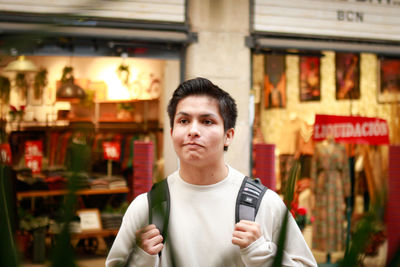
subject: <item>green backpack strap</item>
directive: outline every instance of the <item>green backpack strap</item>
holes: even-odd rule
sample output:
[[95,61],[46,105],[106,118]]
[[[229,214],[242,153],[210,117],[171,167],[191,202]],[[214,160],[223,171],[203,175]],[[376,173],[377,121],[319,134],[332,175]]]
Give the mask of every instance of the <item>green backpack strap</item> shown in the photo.
[[246,176],[243,180],[241,187],[237,196],[235,211],[235,223],[237,223],[241,220],[245,220],[254,221],[258,211],[264,193],[269,189],[261,183],[259,179],[252,179]]
[[[163,242],[164,244],[167,238],[170,208],[170,196],[167,179],[165,179],[153,185],[147,195],[149,207],[149,224],[155,224],[163,237]],[[242,220],[247,220],[254,221],[263,196],[268,188],[261,184],[260,179],[251,179],[246,176],[243,180],[242,184],[237,196],[235,211],[235,221],[236,223]]]
[[149,224],[155,224],[158,229],[163,237],[163,243],[165,243],[167,236],[169,219],[170,207],[170,196],[167,179],[165,179],[153,185],[151,189],[147,194],[149,207]]

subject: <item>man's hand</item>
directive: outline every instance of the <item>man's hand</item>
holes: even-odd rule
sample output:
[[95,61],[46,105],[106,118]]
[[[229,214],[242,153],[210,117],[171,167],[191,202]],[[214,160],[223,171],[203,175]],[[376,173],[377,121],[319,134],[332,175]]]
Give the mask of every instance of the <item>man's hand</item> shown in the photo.
[[245,248],[255,241],[260,237],[261,237],[261,232],[259,224],[252,221],[242,220],[236,224],[235,227],[233,234],[232,243],[239,246],[241,248]]
[[154,224],[152,224],[140,229],[135,233],[137,245],[143,250],[147,253],[151,255],[155,255],[159,253],[163,248],[163,242],[162,244],[163,238],[159,231]]

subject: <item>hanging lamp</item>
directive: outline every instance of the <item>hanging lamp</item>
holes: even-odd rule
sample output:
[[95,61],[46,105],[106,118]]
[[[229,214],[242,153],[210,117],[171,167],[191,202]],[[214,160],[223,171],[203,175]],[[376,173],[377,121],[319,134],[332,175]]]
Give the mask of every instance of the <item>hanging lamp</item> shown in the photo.
[[82,99],[85,98],[86,94],[83,88],[78,85],[74,83],[73,68],[69,66],[65,66],[63,70],[63,74],[61,79],[62,83],[60,87],[58,89],[56,93],[56,97],[61,100],[62,99],[78,98]]
[[22,56],[18,56],[17,60],[15,60],[9,63],[4,69],[4,71],[11,72],[11,71],[20,72],[35,72],[39,70],[37,66],[31,61],[25,58],[25,56],[21,55]]

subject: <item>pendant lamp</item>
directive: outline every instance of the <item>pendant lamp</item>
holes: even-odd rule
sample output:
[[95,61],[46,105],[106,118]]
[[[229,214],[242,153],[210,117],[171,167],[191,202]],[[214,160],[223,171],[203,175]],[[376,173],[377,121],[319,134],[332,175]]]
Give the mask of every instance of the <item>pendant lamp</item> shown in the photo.
[[21,55],[15,60],[11,62],[5,67],[4,71],[11,72],[11,71],[20,72],[34,72],[38,71],[38,67],[31,61],[26,59],[25,56]]
[[56,97],[59,99],[79,98],[81,99],[85,98],[86,94],[84,90],[78,85],[74,83],[73,68],[70,66],[66,66],[63,70],[63,75],[61,79],[62,81],[62,85],[58,89],[56,93]]

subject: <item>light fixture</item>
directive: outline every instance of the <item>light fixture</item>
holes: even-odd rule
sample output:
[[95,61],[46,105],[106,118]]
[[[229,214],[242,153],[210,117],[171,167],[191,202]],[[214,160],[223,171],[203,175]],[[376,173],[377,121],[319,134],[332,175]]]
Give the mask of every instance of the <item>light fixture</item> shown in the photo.
[[78,85],[74,83],[73,69],[74,68],[70,66],[66,66],[63,70],[63,74],[61,79],[62,83],[60,87],[57,89],[56,96],[59,100],[64,99],[78,98],[82,99],[85,98],[86,94],[84,90]]
[[61,101],[61,99],[78,98],[85,98],[86,94],[85,92],[79,85],[75,84],[73,80],[69,80],[62,84],[61,87],[57,90],[56,97],[59,98]]
[[4,71],[10,72],[8,71],[23,72],[34,72],[38,71],[38,67],[31,61],[24,58],[26,57],[22,55],[18,57],[18,59],[11,62],[5,67]]

